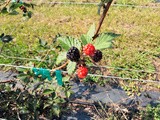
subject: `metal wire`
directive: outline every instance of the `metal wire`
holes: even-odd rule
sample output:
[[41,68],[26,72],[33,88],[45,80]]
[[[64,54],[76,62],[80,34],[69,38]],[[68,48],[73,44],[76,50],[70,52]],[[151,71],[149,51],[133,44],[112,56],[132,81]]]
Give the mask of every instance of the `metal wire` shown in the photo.
[[[56,2],[42,2],[40,3],[54,4],[69,4],[82,5],[97,5],[100,3],[94,2],[58,2],[54,1]],[[121,7],[130,7],[143,8],[160,8],[160,7],[154,6],[149,6],[135,5],[121,4],[112,4],[112,6]],[[35,3],[36,3],[36,2],[35,1]]]
[[[114,76],[107,76],[95,74],[88,74],[88,76],[98,77],[107,78],[117,79],[126,80],[137,81],[142,82],[146,82],[144,83],[148,82],[152,83],[156,83],[160,84],[160,81],[148,80],[139,79],[125,78]],[[19,68],[31,69],[34,67],[24,66],[20,66],[8,64],[0,64],[0,66],[10,67]],[[69,73],[66,71],[61,71],[64,73]],[[53,70],[49,69],[47,69],[51,71]]]
[[110,69],[114,69],[127,71],[140,72],[148,73],[155,74],[160,74],[159,72],[152,71],[146,70],[142,70],[130,69],[118,67],[107,66],[103,66],[91,65],[90,67],[104,68]]
[[[109,69],[113,69],[127,71],[139,72],[140,73],[141,72],[153,74],[160,74],[159,72],[152,71],[146,70],[140,70],[130,69],[118,67],[108,66],[101,66],[93,65],[89,65],[89,67],[105,68]],[[32,61],[45,62],[45,60],[42,61],[42,60],[27,58],[18,57],[10,56],[4,56],[0,55],[1,58],[8,59],[14,59],[27,60]]]

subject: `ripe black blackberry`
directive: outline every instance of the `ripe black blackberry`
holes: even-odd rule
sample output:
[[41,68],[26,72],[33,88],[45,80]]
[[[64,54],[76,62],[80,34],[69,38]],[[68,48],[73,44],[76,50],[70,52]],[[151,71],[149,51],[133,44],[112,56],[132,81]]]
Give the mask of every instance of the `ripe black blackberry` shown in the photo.
[[102,52],[100,50],[96,50],[94,53],[93,57],[92,55],[91,57],[94,62],[99,62],[102,58]]
[[78,49],[79,48],[77,48],[73,46],[73,47],[70,48],[67,53],[67,58],[72,61],[74,62],[78,62],[80,58],[80,53]]

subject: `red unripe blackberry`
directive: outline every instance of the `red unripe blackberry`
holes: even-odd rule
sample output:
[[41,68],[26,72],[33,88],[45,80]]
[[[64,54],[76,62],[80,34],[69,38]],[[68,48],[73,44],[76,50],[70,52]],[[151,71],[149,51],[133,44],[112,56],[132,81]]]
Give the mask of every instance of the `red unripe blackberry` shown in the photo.
[[80,66],[77,70],[77,72],[78,78],[82,79],[86,77],[88,73],[88,71],[87,67],[83,66]]
[[102,52],[100,50],[96,50],[94,53],[93,57],[92,55],[91,57],[94,62],[99,62],[102,58]]
[[95,47],[91,44],[88,44],[84,46],[83,49],[83,53],[86,55],[93,56],[93,55],[95,51]]
[[67,58],[72,61],[74,62],[78,62],[80,58],[80,53],[78,49],[79,48],[77,48],[73,46],[73,47],[70,48],[67,53]]

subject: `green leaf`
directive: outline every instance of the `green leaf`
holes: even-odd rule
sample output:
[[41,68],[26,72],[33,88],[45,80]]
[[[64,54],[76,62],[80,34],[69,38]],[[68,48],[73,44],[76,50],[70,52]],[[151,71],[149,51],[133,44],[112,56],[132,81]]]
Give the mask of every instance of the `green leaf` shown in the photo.
[[65,94],[68,99],[71,95],[71,91],[66,91],[66,93]]
[[63,77],[63,82],[69,82],[70,78],[69,76],[65,76],[67,77]]
[[0,9],[0,13],[4,13],[2,14],[8,13],[7,8],[5,6],[4,9],[3,7],[1,11]]
[[113,39],[119,36],[119,34],[111,33],[104,33],[102,34],[96,39],[94,44],[95,48],[100,50],[112,47],[112,43]]
[[66,37],[60,37],[56,39],[60,42],[60,47],[61,45],[63,49],[68,50],[71,46],[70,40]]
[[89,44],[87,43],[92,43],[92,38],[87,35],[82,35],[81,38],[83,46],[84,45]]
[[17,68],[15,69],[19,72],[23,72],[27,69],[23,68]]
[[66,56],[67,52],[60,52],[60,53],[57,58],[56,61],[57,66],[59,64],[66,59]]
[[27,17],[30,18],[32,17],[32,12],[30,11],[27,12]]
[[53,90],[49,89],[45,89],[43,92],[44,95],[48,95],[54,92]]
[[78,40],[68,36],[66,37],[59,37],[58,40],[59,41],[61,46],[62,46],[63,49],[68,50],[73,46],[77,47],[79,50],[81,47],[81,42]]
[[91,39],[94,35],[95,33],[95,27],[96,29],[95,24],[91,25],[91,26],[87,34]]
[[60,107],[58,105],[54,105],[52,108],[52,109],[55,114],[55,115],[59,117],[61,110],[60,112]]
[[76,67],[76,62],[72,62],[70,61],[67,66],[67,68],[68,74],[72,74],[74,71]]
[[40,38],[39,39],[38,37],[40,46],[45,47],[47,44],[48,43],[44,40]]
[[20,7],[21,6],[23,5],[20,3],[11,3],[11,4],[7,10],[9,13],[14,11],[16,9]]

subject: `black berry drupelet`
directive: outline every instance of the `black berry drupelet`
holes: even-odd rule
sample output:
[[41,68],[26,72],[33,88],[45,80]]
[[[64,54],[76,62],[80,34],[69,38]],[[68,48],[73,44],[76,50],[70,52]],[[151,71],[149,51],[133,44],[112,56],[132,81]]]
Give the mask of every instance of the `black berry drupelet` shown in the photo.
[[92,55],[91,57],[94,62],[99,62],[102,58],[102,52],[100,50],[96,50],[94,53],[93,57]]
[[73,46],[73,47],[70,48],[67,53],[67,58],[72,61],[74,62],[78,62],[80,58],[80,53],[78,49],[79,48],[77,48]]

